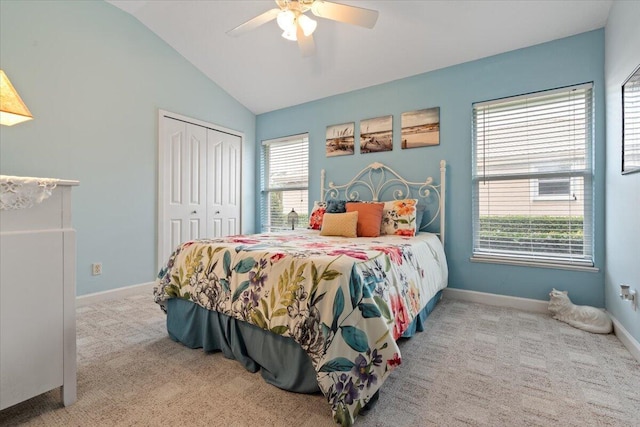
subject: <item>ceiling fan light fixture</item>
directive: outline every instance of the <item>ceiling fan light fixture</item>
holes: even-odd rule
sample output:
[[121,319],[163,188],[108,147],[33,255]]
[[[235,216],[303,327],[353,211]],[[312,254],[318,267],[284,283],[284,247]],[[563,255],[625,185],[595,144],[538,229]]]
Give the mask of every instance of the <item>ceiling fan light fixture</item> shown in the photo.
[[296,18],[294,12],[290,10],[282,10],[277,16],[277,21],[278,25],[283,31],[288,32],[295,32],[295,20]]
[[315,30],[317,26],[317,21],[314,20],[303,14],[301,14],[298,18],[298,23],[302,29],[305,36],[310,36]]
[[282,37],[291,41],[296,41],[303,56],[312,56],[315,52],[315,42],[312,36],[317,27],[317,21],[309,17],[312,15],[304,15],[309,11],[313,16],[355,25],[367,28],[373,28],[378,18],[378,11],[355,6],[347,5],[326,0],[274,0],[277,6],[226,32],[230,36],[238,36],[276,19],[279,28],[283,31]]

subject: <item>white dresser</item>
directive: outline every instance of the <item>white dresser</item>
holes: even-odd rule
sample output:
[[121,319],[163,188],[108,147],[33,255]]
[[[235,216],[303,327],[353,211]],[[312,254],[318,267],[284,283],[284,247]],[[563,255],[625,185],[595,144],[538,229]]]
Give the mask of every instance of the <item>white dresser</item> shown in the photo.
[[[45,190],[42,201],[27,203],[14,197],[12,209],[0,210],[0,410],[61,386],[61,393],[64,405],[69,405],[76,401],[76,333],[75,306],[76,236],[71,224],[71,191],[73,186],[78,185],[78,181],[50,180],[56,187],[52,190]],[[20,187],[2,177],[0,181],[0,188],[4,196]],[[7,198],[3,198],[0,208],[6,209]],[[30,207],[16,206],[34,204]],[[26,197],[33,197],[33,191]]]

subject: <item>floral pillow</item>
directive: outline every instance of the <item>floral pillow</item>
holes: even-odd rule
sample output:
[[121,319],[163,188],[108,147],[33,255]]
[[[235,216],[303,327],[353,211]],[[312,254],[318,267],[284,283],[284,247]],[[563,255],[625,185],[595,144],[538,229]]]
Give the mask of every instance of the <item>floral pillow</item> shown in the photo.
[[313,209],[309,217],[309,229],[319,230],[322,228],[323,218],[326,211],[327,206],[326,202],[315,201]]
[[416,232],[417,203],[417,199],[403,199],[401,200],[387,201],[384,206],[381,227],[381,235],[392,235],[415,236]]

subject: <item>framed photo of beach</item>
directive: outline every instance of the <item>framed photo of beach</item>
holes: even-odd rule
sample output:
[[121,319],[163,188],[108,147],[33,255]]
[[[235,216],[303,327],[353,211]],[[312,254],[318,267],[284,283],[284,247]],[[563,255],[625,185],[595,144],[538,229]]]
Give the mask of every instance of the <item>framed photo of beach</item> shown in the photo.
[[330,157],[346,155],[354,155],[354,143],[355,141],[354,136],[355,122],[327,126],[326,135],[326,156]]
[[402,113],[401,118],[401,145],[402,149],[414,148],[439,145],[439,130],[440,126],[439,111],[439,106],[434,108],[418,110]]
[[390,151],[393,149],[393,116],[391,115],[385,116],[360,121],[360,153],[366,153]]

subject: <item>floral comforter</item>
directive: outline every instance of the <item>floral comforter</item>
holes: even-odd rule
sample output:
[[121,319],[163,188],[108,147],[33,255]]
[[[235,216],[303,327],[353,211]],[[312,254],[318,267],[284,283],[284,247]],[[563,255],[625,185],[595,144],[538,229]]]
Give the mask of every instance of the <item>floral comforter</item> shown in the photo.
[[420,233],[415,237],[387,236],[354,239],[323,237],[316,230],[288,234],[265,234],[186,242],[175,251],[159,274],[154,292],[155,301],[160,304],[170,298],[182,298],[280,335],[294,338],[309,356],[317,373],[318,384],[331,406],[335,421],[344,425],[351,425],[361,409],[381,386],[392,370],[401,363],[401,355],[396,342],[419,312],[438,291],[446,286],[448,272],[442,244],[434,234]]

